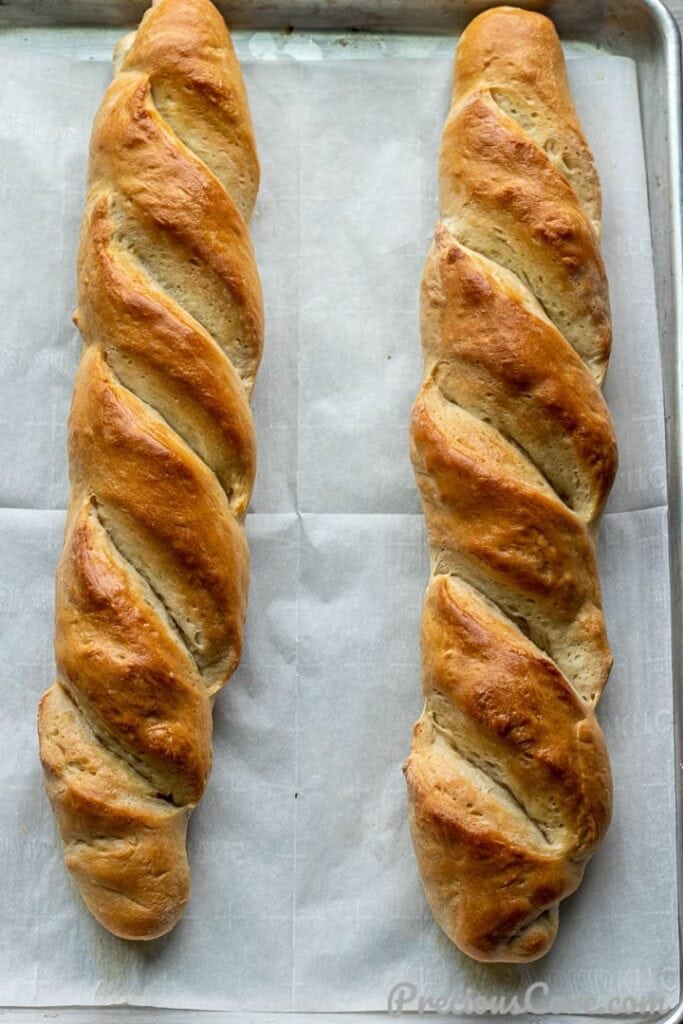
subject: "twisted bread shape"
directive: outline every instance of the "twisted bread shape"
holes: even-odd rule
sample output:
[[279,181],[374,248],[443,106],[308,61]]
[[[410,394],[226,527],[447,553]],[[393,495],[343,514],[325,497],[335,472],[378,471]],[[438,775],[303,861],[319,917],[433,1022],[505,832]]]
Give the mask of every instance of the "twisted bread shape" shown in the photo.
[[211,761],[212,700],[239,663],[248,584],[248,553],[243,524],[254,478],[255,442],[249,402],[262,348],[262,307],[259,281],[247,227],[260,175],[242,76],[225,25],[209,0],[158,0],[136,32],[117,47],[118,68],[95,120],[90,148],[89,187],[79,255],[77,322],[86,345],[76,379],[69,425],[71,497],[56,587],[56,681],[41,700],[38,728],[47,789],[65,846],[65,859],[93,915],[115,935],[146,940],[167,932],[179,918],[190,892],[185,840],[188,817],[206,787]]
[[591,532],[617,471],[615,437],[600,388],[609,355],[610,331],[607,284],[598,244],[600,197],[597,176],[570,97],[559,40],[550,21],[539,14],[499,7],[476,18],[464,33],[457,54],[452,105],[443,133],[440,157],[440,222],[424,271],[421,296],[425,379],[412,411],[411,452],[426,519],[432,571],[425,600],[421,639],[425,706],[415,728],[406,772],[414,846],[428,899],[438,923],[461,949],[478,960],[523,961],[539,958],[552,945],[558,926],[558,903],[580,885],[586,863],[605,833],[611,812],[611,779],[604,739],[593,713],[611,667]]

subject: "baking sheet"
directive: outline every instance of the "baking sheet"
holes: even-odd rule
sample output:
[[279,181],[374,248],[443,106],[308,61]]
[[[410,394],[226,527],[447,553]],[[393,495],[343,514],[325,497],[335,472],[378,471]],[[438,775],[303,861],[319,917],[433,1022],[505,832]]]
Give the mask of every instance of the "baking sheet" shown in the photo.
[[621,469],[600,536],[605,606],[617,663],[601,708],[616,779],[614,823],[577,897],[563,904],[557,946],[539,965],[500,968],[472,965],[439,934],[425,905],[408,841],[401,770],[419,703],[418,625],[427,564],[422,523],[407,454],[407,414],[421,377],[417,313],[418,279],[435,217],[435,154],[448,100],[449,59],[326,60],[302,39],[284,55],[260,34],[241,47],[262,160],[263,184],[253,229],[266,297],[267,347],[254,404],[260,442],[258,479],[248,529],[252,551],[252,583],[244,662],[215,708],[215,767],[208,793],[191,822],[192,903],[173,934],[147,947],[123,943],[103,932],[83,910],[65,873],[37,769],[34,705],[51,676],[52,576],[60,545],[66,494],[65,423],[79,342],[69,323],[89,126],[110,72],[108,64],[42,53],[2,54],[6,87],[0,100],[0,299],[4,313],[0,351],[0,610],[4,802],[0,843],[5,882],[0,896],[0,1002],[19,1005],[127,1003],[198,1008],[322,1011],[386,1009],[391,988],[407,982],[426,998],[513,997],[538,980],[548,985],[545,1004],[536,990],[536,1010],[622,1012],[625,996],[661,1010],[676,1003],[679,982],[674,821],[674,773],[663,418],[646,194],[634,67],[626,58],[600,56],[570,61],[570,78],[603,180],[606,256],[612,291],[616,343],[607,389],[621,444]]

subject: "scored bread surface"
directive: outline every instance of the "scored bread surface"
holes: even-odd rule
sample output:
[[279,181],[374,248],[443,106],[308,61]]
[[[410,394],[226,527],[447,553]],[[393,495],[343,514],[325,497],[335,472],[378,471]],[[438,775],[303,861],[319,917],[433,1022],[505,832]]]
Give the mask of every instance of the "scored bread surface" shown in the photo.
[[78,305],[75,317],[85,345],[75,384],[69,424],[70,499],[65,539],[56,580],[56,679],[40,703],[39,734],[46,786],[64,844],[65,859],[92,914],[114,934],[131,939],[152,939],[173,928],[189,898],[189,874],[185,844],[188,816],[204,792],[211,767],[211,702],[239,663],[247,595],[249,559],[243,524],[255,472],[255,437],[249,401],[261,355],[263,320],[260,285],[247,225],[258,191],[259,169],[244,84],[225,23],[209,0],[157,0],[134,33],[116,47],[116,72],[94,122],[90,148],[88,192],[78,262]]
[[617,470],[615,434],[601,392],[611,341],[607,280],[599,249],[600,193],[596,170],[571,101],[561,47],[552,23],[541,15],[503,6],[476,17],[462,36],[456,56],[452,105],[443,131],[439,162],[440,219],[424,270],[421,293],[421,329],[426,373],[411,416],[411,455],[426,519],[431,565],[421,631],[424,703],[405,768],[413,842],[428,901],[439,924],[458,947],[480,961],[528,961],[547,952],[558,930],[558,903],[578,888],[587,862],[604,836],[611,814],[611,775],[604,740],[594,713],[612,663],[603,617],[593,534]]

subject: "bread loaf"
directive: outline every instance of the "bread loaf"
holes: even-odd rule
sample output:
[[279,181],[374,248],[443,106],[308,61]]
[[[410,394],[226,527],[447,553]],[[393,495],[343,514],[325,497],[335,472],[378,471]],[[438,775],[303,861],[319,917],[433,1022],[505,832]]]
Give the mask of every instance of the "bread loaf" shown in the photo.
[[185,845],[188,816],[205,791],[211,763],[211,711],[213,699],[239,663],[248,584],[248,553],[243,524],[254,478],[255,442],[249,402],[262,348],[262,306],[259,281],[247,225],[257,193],[259,170],[244,85],[226,26],[209,0],[159,0],[117,49],[117,70],[95,120],[90,147],[89,183],[78,263],[78,324],[85,346],[75,383],[69,426],[71,498],[56,585],[56,681],[42,698],[39,716],[40,748],[47,790],[64,843],[65,859],[93,915],[116,936],[148,940],[172,929],[189,897],[189,877]]
[[587,862],[604,835],[611,813],[611,777],[604,739],[593,712],[611,667],[592,533],[616,472],[616,440],[601,392],[611,341],[607,282],[599,250],[600,194],[595,167],[572,104],[560,44],[551,22],[541,15],[502,6],[476,17],[462,36],[456,58],[452,104],[443,133],[440,154],[440,220],[423,275],[420,316],[426,375],[412,412],[411,452],[426,519],[431,559],[421,638],[425,707],[415,727],[406,773],[413,840],[426,894],[438,924],[466,954],[483,961],[528,961],[547,952],[558,929],[558,903],[578,888]]

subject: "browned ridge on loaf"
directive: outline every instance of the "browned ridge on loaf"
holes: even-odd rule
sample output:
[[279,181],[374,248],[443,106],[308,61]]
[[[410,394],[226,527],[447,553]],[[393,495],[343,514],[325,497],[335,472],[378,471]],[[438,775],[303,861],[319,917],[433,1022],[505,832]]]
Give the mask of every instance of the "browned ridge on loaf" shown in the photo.
[[39,716],[40,747],[47,789],[64,844],[65,859],[91,912],[112,933],[130,939],[152,939],[173,928],[189,898],[189,873],[185,845],[188,816],[204,792],[211,766],[211,702],[239,663],[248,584],[248,553],[243,523],[254,479],[255,441],[249,401],[261,355],[263,324],[260,286],[247,224],[257,195],[259,168],[243,80],[225,24],[209,0],[157,0],[137,30],[116,47],[116,72],[95,119],[91,141],[88,192],[79,253],[77,323],[86,345],[76,379],[69,425],[70,503],[56,586],[56,681],[42,698]]
[[421,282],[421,326],[426,375],[411,416],[411,454],[425,514],[431,558],[421,637],[425,706],[414,730],[411,755],[405,766],[414,846],[427,897],[437,921],[459,949],[482,961],[530,961],[547,952],[558,930],[558,903],[578,888],[587,862],[605,834],[611,813],[611,778],[605,743],[594,712],[611,667],[593,539],[594,528],[613,482],[617,461],[614,431],[601,392],[611,341],[607,280],[599,249],[600,195],[597,174],[571,100],[561,48],[552,23],[542,15],[501,6],[476,17],[462,36],[456,57],[452,103],[442,137],[439,168],[441,217]]

